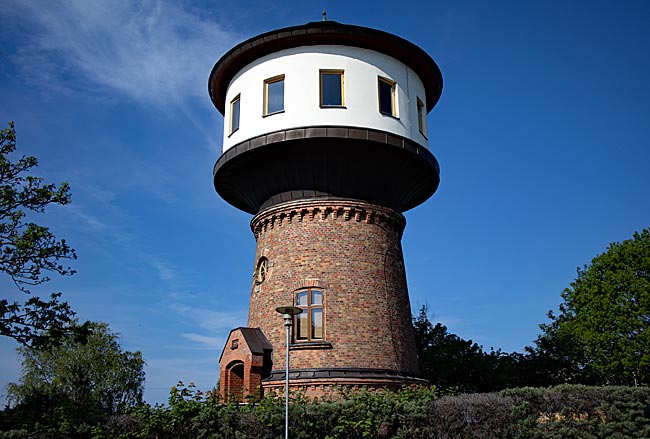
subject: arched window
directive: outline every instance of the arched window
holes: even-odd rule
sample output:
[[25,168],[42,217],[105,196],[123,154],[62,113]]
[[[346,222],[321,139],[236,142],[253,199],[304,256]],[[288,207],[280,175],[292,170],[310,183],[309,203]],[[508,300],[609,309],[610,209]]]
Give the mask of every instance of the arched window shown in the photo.
[[304,311],[296,316],[295,334],[294,335],[296,342],[315,341],[319,341],[324,339],[324,321],[323,304],[324,294],[321,289],[313,288],[308,288],[296,291],[295,302],[297,307],[301,308]]

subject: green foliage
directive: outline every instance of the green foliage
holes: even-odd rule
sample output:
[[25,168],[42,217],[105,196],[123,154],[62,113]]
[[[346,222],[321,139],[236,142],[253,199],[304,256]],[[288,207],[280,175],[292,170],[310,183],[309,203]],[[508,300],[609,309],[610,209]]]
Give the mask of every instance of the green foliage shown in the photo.
[[[171,389],[167,406],[160,405],[152,406],[144,404],[134,408],[127,413],[111,416],[103,423],[95,428],[93,439],[135,439],[218,438],[249,438],[249,431],[258,431],[261,435],[265,430],[249,411],[248,407],[239,407],[235,404],[223,404],[214,391],[203,392],[197,389],[193,383],[186,386],[181,381]],[[257,437],[257,432],[251,437]]]
[[144,381],[143,361],[140,352],[123,351],[119,344],[117,335],[111,332],[105,323],[90,323],[90,334],[83,343],[69,338],[47,350],[22,347],[18,349],[22,362],[23,372],[19,383],[13,383],[8,386],[8,399],[11,406],[4,411],[0,423],[3,429],[24,429],[37,432],[44,437],[69,437],[90,432],[94,424],[107,416],[123,412],[127,409],[141,405]]
[[428,316],[428,309],[425,304],[421,308],[418,316],[413,318],[413,324],[416,336],[416,346],[422,376],[436,386],[440,388],[457,388],[462,392],[477,391],[481,381],[484,352],[475,342],[464,340],[454,334],[450,334],[445,326],[439,323],[434,326]]
[[549,312],[550,323],[541,325],[542,333],[537,339],[534,348],[526,348],[526,353],[504,353],[499,350],[486,353],[476,344],[449,333],[443,324],[433,325],[428,318],[426,306],[422,307],[418,316],[413,318],[418,354],[423,377],[440,388],[455,388],[462,392],[486,392],[525,386],[547,386],[562,383],[577,383],[595,385],[650,385],[650,229],[646,229],[623,242],[610,244],[606,252],[594,258],[590,265],[578,270],[578,276],[562,294],[564,301],[557,316]]
[[[643,417],[644,406],[650,402],[650,388],[598,387],[563,385],[552,388],[521,388],[494,393],[439,396],[434,388],[410,387],[397,392],[387,391],[346,392],[343,400],[325,399],[310,401],[299,394],[293,394],[290,407],[290,436],[295,439],[317,438],[336,439],[372,438],[423,439],[435,438],[458,439],[474,438],[481,439],[533,438],[537,439],[596,438],[633,439],[650,436],[650,419]],[[149,439],[173,439],[182,438],[205,439],[278,439],[284,437],[284,398],[280,395],[271,395],[252,405],[222,404],[213,392],[200,392],[191,384],[187,386],[180,383],[171,390],[168,406],[141,405],[125,413],[112,415],[91,427],[75,430],[61,428],[49,436],[41,430],[35,434],[22,429],[0,434],[0,438],[36,438]]]
[[[406,388],[399,392],[383,391],[348,392],[343,401],[325,399],[308,401],[299,396],[292,400],[290,408],[290,435],[296,439],[310,438],[343,439],[371,438],[376,439],[480,438],[487,439],[520,438],[558,439],[563,438],[627,438],[650,437],[650,420],[643,417],[643,408],[650,400],[650,388],[564,386],[543,389],[525,388],[486,394],[469,394],[439,397],[433,388]],[[257,439],[283,438],[284,430],[284,405],[281,396],[271,396],[254,405],[221,404],[214,398],[198,397],[192,387],[183,389],[179,386],[171,392],[170,407],[141,408],[129,427],[134,430],[104,430],[104,434],[95,439],[123,438],[158,439],[185,437],[200,439],[238,438]],[[122,427],[129,424],[122,419]]]
[[[434,387],[405,387],[397,392],[386,390],[355,390],[336,389],[337,398],[310,401],[299,394],[293,394],[290,407],[290,427],[291,437],[298,439],[306,439],[316,437],[331,439],[353,439],[370,438],[411,437],[410,433],[404,432],[404,426],[408,425],[410,430],[417,430],[417,425],[426,424],[426,411],[423,407],[438,395]],[[284,414],[284,400],[279,396],[270,396],[262,400],[252,412],[266,429],[263,435],[249,437],[272,438],[283,438]]]
[[[487,393],[485,394],[466,394],[455,396],[447,396],[433,402],[429,409],[429,437],[468,438],[484,439],[492,438],[497,439],[514,437],[517,430],[516,421],[512,412],[512,399],[497,393]],[[427,437],[421,434],[422,438]]]
[[650,403],[650,388],[634,387],[598,387],[578,385],[561,385],[551,388],[523,388],[504,391],[502,395],[511,398],[513,402],[512,411],[519,437],[532,437],[542,439],[569,439],[611,438],[616,439],[650,437],[650,419],[644,417],[643,412],[645,406]]
[[508,354],[500,350],[485,352],[482,347],[470,340],[465,340],[454,334],[448,332],[447,327],[439,323],[434,326],[428,316],[427,305],[421,307],[418,316],[413,316],[413,325],[416,336],[416,346],[422,377],[441,390],[462,393],[487,392],[528,385],[548,385],[554,383],[545,381],[546,376],[539,376],[538,370],[541,359],[535,356],[516,353]]
[[[75,251],[63,240],[58,240],[48,228],[27,220],[27,213],[34,214],[43,213],[46,207],[53,204],[64,205],[70,202],[69,184],[44,184],[43,179],[28,174],[38,163],[35,157],[23,156],[13,162],[10,157],[16,150],[16,135],[13,122],[7,128],[0,131],[0,270],[10,276],[17,288],[29,295],[31,287],[46,282],[50,279],[47,274],[52,272],[62,275],[71,275],[75,271],[62,264],[61,260],[76,259]],[[34,296],[23,304],[0,298],[0,334],[14,338],[23,345],[44,346],[71,330],[74,314],[67,303],[59,301],[60,294],[54,294],[46,301]]]
[[650,229],[645,229],[640,233],[635,233],[632,239],[610,244],[606,252],[595,257],[589,265],[577,270],[578,276],[562,294],[563,301],[558,316],[549,311],[550,324],[541,325],[542,333],[537,341],[537,353],[551,359],[560,378],[567,382],[600,384],[649,385],[650,379]]

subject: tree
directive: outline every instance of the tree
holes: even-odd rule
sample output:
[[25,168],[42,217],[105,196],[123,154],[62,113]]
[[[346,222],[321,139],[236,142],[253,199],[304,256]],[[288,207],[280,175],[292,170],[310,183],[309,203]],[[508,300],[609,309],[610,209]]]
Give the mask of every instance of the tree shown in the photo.
[[493,390],[485,387],[492,384],[491,380],[485,380],[485,360],[486,356],[480,346],[470,340],[466,340],[448,332],[447,327],[439,323],[434,326],[429,319],[427,306],[423,304],[417,317],[413,316],[413,324],[416,335],[416,345],[421,373],[422,377],[428,380],[432,384],[442,389],[454,388],[461,392],[472,392]]
[[471,340],[465,340],[455,334],[449,333],[447,327],[439,323],[433,326],[428,316],[427,305],[421,307],[418,317],[413,316],[413,324],[416,335],[416,344],[421,376],[440,389],[453,389],[463,393],[484,392],[491,392],[510,388],[530,386],[548,386],[558,382],[549,378],[546,368],[549,362],[548,357],[532,352],[529,347],[524,355],[516,352],[508,353],[491,348],[489,352],[484,351],[482,347]]
[[[35,157],[23,156],[13,162],[10,157],[16,150],[16,135],[13,122],[9,122],[9,127],[0,131],[0,270],[8,275],[20,291],[30,295],[30,288],[50,280],[48,273],[72,275],[75,271],[60,262],[67,259],[76,259],[75,251],[63,240],[58,240],[48,228],[27,220],[27,213],[34,214],[43,213],[46,207],[52,204],[65,205],[70,202],[69,184],[45,184],[41,178],[28,174],[39,163]],[[43,346],[69,332],[73,326],[74,313],[66,302],[60,302],[60,293],[54,293],[46,301],[33,296],[23,304],[0,298],[0,335],[12,337],[23,345]]]
[[596,256],[589,265],[577,269],[577,277],[561,294],[563,300],[557,316],[549,312],[550,323],[541,325],[542,333],[536,342],[536,351],[560,364],[566,381],[598,384],[650,385],[650,229],[644,229],[641,233],[635,232],[632,239],[610,244],[605,253]]
[[119,413],[142,404],[143,390],[145,376],[143,368],[145,364],[139,351],[133,352],[123,351],[119,343],[119,335],[110,331],[106,323],[90,322],[90,334],[84,343],[66,337],[61,344],[46,349],[18,348],[23,370],[19,383],[9,383],[7,394],[10,405],[12,427],[32,430],[34,426],[51,427],[65,423],[73,425],[92,425],[109,415]]

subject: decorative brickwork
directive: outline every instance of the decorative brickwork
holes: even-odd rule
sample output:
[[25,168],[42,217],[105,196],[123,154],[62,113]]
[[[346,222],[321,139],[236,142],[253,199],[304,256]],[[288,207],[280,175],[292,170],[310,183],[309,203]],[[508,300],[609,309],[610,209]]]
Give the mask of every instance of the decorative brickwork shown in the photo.
[[[276,387],[284,379],[285,331],[281,317],[274,309],[279,306],[294,305],[294,292],[300,288],[317,287],[323,291],[324,340],[307,343],[292,341],[290,369],[295,369],[357,371],[344,376],[322,375],[297,381],[294,386],[301,387],[348,385],[396,385],[417,381],[418,368],[401,244],[401,238],[405,225],[405,217],[393,210],[359,200],[318,200],[289,202],[266,210],[252,218],[251,227],[258,243],[254,267],[262,256],[269,260],[265,281],[260,283],[253,281],[248,326],[260,328],[273,346],[273,372],[263,383],[264,388]],[[388,374],[363,373],[364,370],[389,370]]]

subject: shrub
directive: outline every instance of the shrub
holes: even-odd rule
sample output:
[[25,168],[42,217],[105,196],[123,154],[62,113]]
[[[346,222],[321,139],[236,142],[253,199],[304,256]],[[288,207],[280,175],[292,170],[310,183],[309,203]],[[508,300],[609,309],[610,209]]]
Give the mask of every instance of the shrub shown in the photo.
[[650,437],[650,420],[643,416],[644,407],[650,402],[650,388],[617,387],[594,387],[579,385],[562,385],[551,388],[524,388],[504,391],[500,394],[513,398],[513,413],[520,436],[543,439],[600,438],[617,439]]
[[[608,387],[592,387],[577,385],[564,385],[551,388],[520,388],[494,393],[439,396],[434,388],[406,388],[398,392],[386,391],[344,392],[345,400],[325,399],[310,401],[299,393],[293,394],[290,407],[290,435],[296,439],[316,438],[333,439],[491,439],[526,438],[535,439],[608,438],[617,439],[650,437],[650,419],[644,417],[644,409],[650,402],[650,388]],[[42,439],[46,438],[103,439],[276,439],[284,436],[284,397],[273,395],[249,405],[224,404],[211,392],[201,393],[191,383],[188,387],[181,383],[172,390],[168,405],[142,405],[126,413],[105,417],[93,427],[87,424],[72,429],[64,417],[50,420],[50,428],[31,431],[10,423],[11,409],[0,413],[0,439]]]
[[429,437],[444,439],[471,437],[477,439],[494,439],[514,437],[513,415],[512,411],[513,399],[507,396],[491,393],[493,394],[470,394],[440,398],[430,404],[430,414],[429,421],[432,431]]

